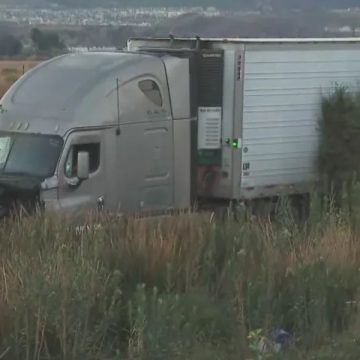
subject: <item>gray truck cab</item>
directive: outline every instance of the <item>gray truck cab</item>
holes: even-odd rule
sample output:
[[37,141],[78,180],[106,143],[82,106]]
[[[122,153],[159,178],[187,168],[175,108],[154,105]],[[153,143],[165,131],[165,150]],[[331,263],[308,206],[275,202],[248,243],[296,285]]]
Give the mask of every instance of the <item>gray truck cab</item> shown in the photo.
[[[133,212],[187,208],[191,202],[191,143],[191,125],[188,60],[184,59],[128,52],[112,53],[95,53],[63,55],[41,64],[17,81],[2,98],[0,112],[0,195],[1,215],[8,213],[14,205],[19,203],[30,210],[37,206],[70,214],[81,210]],[[181,72],[180,80],[172,82],[171,91],[169,85],[177,72]],[[170,74],[166,73],[169,66],[172,70]]]

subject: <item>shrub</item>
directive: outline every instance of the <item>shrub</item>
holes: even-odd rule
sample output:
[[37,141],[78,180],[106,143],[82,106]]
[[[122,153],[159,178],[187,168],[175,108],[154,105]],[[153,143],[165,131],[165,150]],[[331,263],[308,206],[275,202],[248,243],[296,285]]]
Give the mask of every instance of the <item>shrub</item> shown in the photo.
[[344,188],[351,195],[353,182],[357,179],[357,174],[360,169],[360,159],[358,155],[360,151],[360,92],[354,93],[343,87],[337,87],[333,93],[327,97],[324,97],[322,103],[322,115],[320,123],[321,143],[319,157],[319,168],[322,179],[325,185],[327,194],[333,197],[336,206],[340,207],[344,196]]

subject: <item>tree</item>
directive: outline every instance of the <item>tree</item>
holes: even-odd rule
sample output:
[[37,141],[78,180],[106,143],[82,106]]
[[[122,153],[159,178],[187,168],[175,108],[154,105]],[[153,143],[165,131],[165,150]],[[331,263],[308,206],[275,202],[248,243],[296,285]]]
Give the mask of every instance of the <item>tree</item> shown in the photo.
[[7,56],[11,57],[12,56],[16,56],[20,54],[22,50],[22,45],[21,41],[12,35],[10,34],[2,34],[4,35],[0,35],[0,56]]
[[124,48],[126,45],[127,39],[131,37],[136,35],[136,34],[133,27],[129,26],[120,26],[116,28],[109,27],[107,30],[107,36],[112,45],[120,49]]
[[53,51],[54,50],[64,50],[67,48],[62,40],[60,40],[59,34],[58,34],[54,32],[44,32],[38,29],[39,28],[34,28],[31,32],[31,38],[38,51],[42,53],[49,53]]

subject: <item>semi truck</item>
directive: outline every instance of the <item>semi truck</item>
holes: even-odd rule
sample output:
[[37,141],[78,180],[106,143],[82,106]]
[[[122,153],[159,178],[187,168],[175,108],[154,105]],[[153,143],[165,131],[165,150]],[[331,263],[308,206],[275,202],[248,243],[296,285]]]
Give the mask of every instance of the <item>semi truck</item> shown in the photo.
[[360,38],[326,39],[222,39],[178,38],[170,36],[166,38],[130,38],[124,51],[66,54],[42,63],[24,75],[9,89],[0,102],[0,216],[4,216],[19,205],[30,211],[39,206],[46,211],[55,211],[71,214],[81,211],[137,213],[186,209],[200,203],[214,207],[231,202],[245,202],[284,196],[306,196],[318,179],[316,165],[320,136],[318,128],[322,97],[332,92],[337,85],[347,86],[350,92],[357,90],[360,73]]

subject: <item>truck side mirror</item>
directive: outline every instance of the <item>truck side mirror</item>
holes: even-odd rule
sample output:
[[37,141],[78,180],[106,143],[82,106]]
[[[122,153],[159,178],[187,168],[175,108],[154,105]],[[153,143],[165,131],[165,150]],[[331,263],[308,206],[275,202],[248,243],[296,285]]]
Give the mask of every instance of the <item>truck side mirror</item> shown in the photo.
[[80,151],[78,154],[77,159],[77,176],[79,180],[84,181],[82,180],[87,180],[89,177],[90,169],[89,152],[84,151]]

